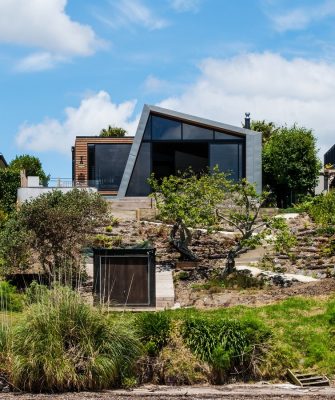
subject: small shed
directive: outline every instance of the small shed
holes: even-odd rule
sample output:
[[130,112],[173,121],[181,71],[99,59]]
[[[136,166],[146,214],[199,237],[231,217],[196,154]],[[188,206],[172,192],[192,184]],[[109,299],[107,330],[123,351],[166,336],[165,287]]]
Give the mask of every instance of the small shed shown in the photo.
[[94,266],[93,277],[94,281],[93,288],[95,303],[111,306],[134,307],[155,307],[156,303],[155,272],[155,248],[115,248],[111,249],[101,248],[93,248],[94,260]]

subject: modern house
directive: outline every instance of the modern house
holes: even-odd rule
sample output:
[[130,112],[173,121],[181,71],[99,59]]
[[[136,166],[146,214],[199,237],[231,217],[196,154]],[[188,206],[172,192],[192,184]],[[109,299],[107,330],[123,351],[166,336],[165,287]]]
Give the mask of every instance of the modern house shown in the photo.
[[1,152],[0,155],[0,169],[6,168],[8,165],[3,155],[2,154]]
[[[261,133],[244,128],[234,126],[154,106],[145,105],[142,112],[135,137],[111,138],[88,136],[78,136],[72,149],[72,177],[76,186],[87,186],[96,187],[101,194],[110,196],[125,197],[134,197],[147,196],[151,191],[146,179],[154,172],[157,178],[171,175],[191,167],[195,174],[218,165],[220,170],[230,173],[231,178],[235,180],[245,177],[248,181],[256,184],[258,190],[261,191],[262,183],[261,146],[262,146]],[[250,126],[250,121],[247,117],[245,126]]]

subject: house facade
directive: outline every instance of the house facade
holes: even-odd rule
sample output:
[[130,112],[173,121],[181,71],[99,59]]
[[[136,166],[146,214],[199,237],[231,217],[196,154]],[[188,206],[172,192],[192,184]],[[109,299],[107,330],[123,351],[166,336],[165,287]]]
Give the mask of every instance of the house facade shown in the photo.
[[75,145],[72,149],[73,170],[73,180],[77,186],[84,185],[96,187],[101,194],[123,197],[134,197],[147,196],[151,191],[146,179],[153,173],[159,178],[172,175],[191,167],[195,174],[217,165],[221,171],[227,172],[234,181],[246,177],[248,181],[256,184],[258,190],[261,191],[262,183],[261,149],[262,143],[261,134],[248,129],[238,127],[154,106],[145,105],[142,112],[135,137],[113,138],[91,137],[77,137]]

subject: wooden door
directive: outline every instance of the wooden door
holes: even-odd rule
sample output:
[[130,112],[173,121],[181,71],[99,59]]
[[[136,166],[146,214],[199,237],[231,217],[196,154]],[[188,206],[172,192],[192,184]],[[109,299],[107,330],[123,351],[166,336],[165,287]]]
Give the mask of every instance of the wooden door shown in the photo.
[[112,305],[147,305],[150,303],[149,294],[150,292],[149,287],[148,256],[138,256],[134,257],[128,256],[102,256],[100,260],[99,277],[99,291],[100,301]]

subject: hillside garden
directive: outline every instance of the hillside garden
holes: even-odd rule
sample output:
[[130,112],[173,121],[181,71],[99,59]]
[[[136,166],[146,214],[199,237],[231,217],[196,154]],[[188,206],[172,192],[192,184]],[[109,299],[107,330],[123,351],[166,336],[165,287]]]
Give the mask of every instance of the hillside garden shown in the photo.
[[[315,197],[307,196],[311,181],[298,188],[289,187],[286,192],[297,190],[301,201],[295,206],[296,216],[291,218],[277,210],[270,212],[264,207],[273,201],[271,190],[259,194],[253,185],[244,180],[234,183],[224,174],[215,169],[209,174],[195,175],[190,171],[158,181],[153,175],[150,180],[157,207],[155,220],[129,221],[115,218],[108,205],[99,195],[77,190],[64,194],[56,190],[24,204],[16,210],[11,196],[3,196],[0,232],[0,391],[57,392],[106,389],[119,387],[130,388],[145,383],[176,385],[213,384],[242,381],[247,382],[261,380],[279,381],[285,379],[287,368],[318,372],[335,379],[334,336],[335,317],[334,278],[335,250],[335,192]],[[91,288],[85,265],[90,247],[146,247],[151,244],[157,249],[157,269],[173,270],[177,309],[157,312],[112,312],[103,307],[91,305],[83,294],[83,288]],[[32,273],[37,279],[19,289],[14,286],[14,276]],[[252,252],[257,253],[252,267],[262,272],[255,274],[240,263],[244,259],[249,264]],[[308,284],[285,278],[288,273],[313,279]],[[178,268],[178,261],[193,263],[191,268],[184,270]],[[281,129],[285,140],[289,136]],[[310,173],[315,175],[315,164]]]

